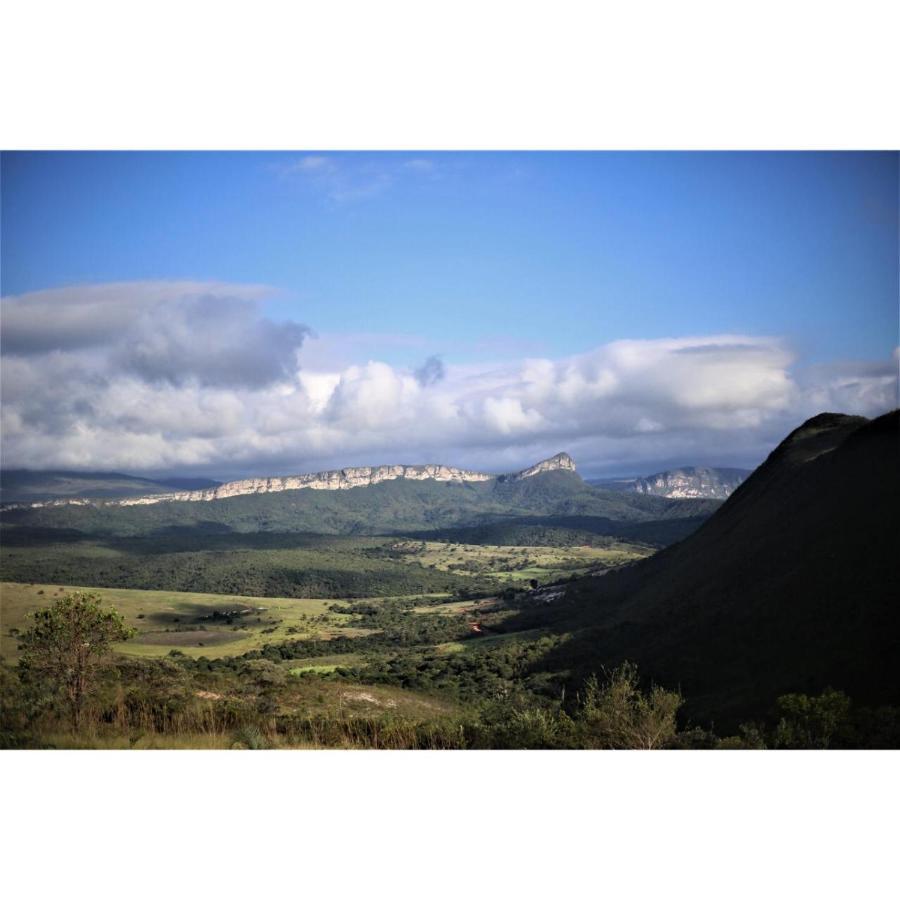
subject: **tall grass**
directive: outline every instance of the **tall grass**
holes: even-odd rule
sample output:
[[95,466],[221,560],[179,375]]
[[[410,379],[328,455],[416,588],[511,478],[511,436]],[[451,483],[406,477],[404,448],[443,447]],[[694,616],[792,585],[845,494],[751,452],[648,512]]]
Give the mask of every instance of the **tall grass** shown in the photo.
[[195,701],[182,704],[177,698],[161,701],[133,696],[119,690],[111,703],[103,707],[94,706],[87,708],[77,731],[65,725],[65,718],[51,711],[35,716],[18,736],[7,736],[6,745],[37,748],[98,749],[151,749],[174,748],[223,749],[329,748],[394,749],[459,749],[468,746],[466,727],[453,719],[422,721],[387,715],[365,716],[339,709],[319,714],[261,714],[252,705],[226,701]]

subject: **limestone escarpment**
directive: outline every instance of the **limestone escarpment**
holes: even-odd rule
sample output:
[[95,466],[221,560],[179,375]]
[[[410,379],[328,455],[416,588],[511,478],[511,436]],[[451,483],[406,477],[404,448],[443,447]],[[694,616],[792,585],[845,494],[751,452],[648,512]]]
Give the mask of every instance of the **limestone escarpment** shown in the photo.
[[381,482],[400,479],[417,481],[430,480],[455,483],[484,482],[504,477],[510,480],[520,480],[548,471],[575,471],[574,461],[564,452],[519,472],[506,476],[500,476],[436,464],[414,465],[391,465],[371,467],[355,467],[289,476],[247,479],[229,482],[213,488],[173,492],[106,500],[64,499],[25,504],[16,504],[12,506],[33,508],[64,505],[127,506],[149,505],[168,502],[198,502],[219,500],[239,496],[306,489],[317,490],[344,490],[375,485]]
[[212,489],[152,495],[146,497],[128,498],[117,501],[118,505],[137,505],[173,501],[210,501],[245,495],[304,489],[321,490],[343,490],[374,485],[384,481],[399,479],[448,481],[457,483],[488,480],[494,476],[441,465],[422,465],[418,466],[395,465],[372,467],[356,467],[291,476],[250,479],[229,482]]
[[725,499],[739,486],[749,473],[743,470],[688,467],[683,469],[671,470],[635,480],[631,489],[637,493],[648,494],[676,499],[698,498]]

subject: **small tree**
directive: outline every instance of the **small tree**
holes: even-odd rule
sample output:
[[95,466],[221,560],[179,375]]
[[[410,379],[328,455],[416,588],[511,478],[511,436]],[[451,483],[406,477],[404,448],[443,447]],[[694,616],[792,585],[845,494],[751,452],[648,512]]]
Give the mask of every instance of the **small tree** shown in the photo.
[[668,691],[654,684],[647,693],[641,692],[636,665],[625,661],[622,666],[610,672],[602,685],[593,674],[586,682],[578,718],[583,729],[588,746],[600,749],[656,749],[670,744],[677,735],[677,713],[683,702],[680,692]]
[[850,698],[842,692],[828,687],[819,697],[811,697],[804,694],[791,694],[780,696],[777,701],[781,718],[775,732],[775,747],[787,749],[828,749],[840,731],[848,726],[851,704]]
[[126,626],[122,616],[114,609],[102,610],[100,596],[91,593],[75,592],[57,598],[52,605],[33,614],[34,625],[21,636],[20,647],[22,653],[21,664],[25,670],[51,682],[56,689],[64,693],[69,703],[72,725],[76,729],[80,726],[85,702],[96,683],[97,671],[100,665],[107,657],[113,642],[126,640],[135,634],[134,630]]

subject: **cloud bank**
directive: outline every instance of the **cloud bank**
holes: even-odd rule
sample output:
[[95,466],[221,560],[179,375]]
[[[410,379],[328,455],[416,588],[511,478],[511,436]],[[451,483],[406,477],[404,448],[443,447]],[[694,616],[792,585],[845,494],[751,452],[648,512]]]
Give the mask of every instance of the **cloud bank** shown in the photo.
[[756,463],[801,420],[825,410],[875,415],[897,405],[897,359],[880,363],[840,363],[797,370],[792,350],[776,337],[725,335],[616,341],[564,359],[531,358],[503,364],[450,365],[434,355],[413,371],[376,360],[333,368],[312,353],[315,367],[300,367],[304,342],[312,340],[306,325],[266,319],[261,303],[266,291],[258,286],[181,282],[147,282],[65,288],[2,300],[2,459],[4,467],[203,471],[224,474],[272,474],[365,463],[434,461],[504,472],[565,448],[585,473],[640,472],[667,463]]

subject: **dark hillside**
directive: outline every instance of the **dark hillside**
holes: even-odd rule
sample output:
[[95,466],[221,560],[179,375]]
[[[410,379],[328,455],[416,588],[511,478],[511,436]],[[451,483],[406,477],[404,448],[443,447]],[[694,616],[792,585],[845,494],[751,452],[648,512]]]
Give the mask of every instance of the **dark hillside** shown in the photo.
[[868,704],[900,702],[900,454],[900,427],[896,411],[872,421],[833,414],[818,415],[790,434],[758,469],[706,523],[685,540],[628,569],[599,578],[586,578],[569,588],[569,604],[559,610],[574,625],[588,627],[548,664],[581,673],[626,658],[636,661],[646,673],[667,684],[680,683],[694,715],[726,723],[765,713],[779,694],[795,691],[815,693],[830,685]]

